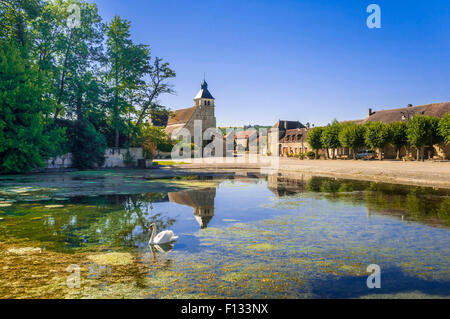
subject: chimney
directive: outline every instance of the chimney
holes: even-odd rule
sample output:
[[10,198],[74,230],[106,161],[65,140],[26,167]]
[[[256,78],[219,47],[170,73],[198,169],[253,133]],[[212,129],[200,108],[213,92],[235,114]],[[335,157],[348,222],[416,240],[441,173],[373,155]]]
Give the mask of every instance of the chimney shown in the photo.
[[372,109],[373,108],[369,108],[368,111],[368,117],[369,117],[373,114]]

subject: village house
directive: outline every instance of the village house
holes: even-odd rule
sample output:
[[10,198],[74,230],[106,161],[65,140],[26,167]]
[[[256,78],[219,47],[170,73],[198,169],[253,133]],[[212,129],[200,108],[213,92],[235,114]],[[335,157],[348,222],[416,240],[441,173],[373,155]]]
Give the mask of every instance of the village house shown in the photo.
[[310,149],[307,143],[307,134],[309,129],[305,127],[306,128],[299,128],[287,130],[282,138],[280,138],[280,153],[284,156],[294,156],[305,155]]
[[[450,101],[443,103],[439,103],[416,106],[410,105],[406,107],[393,109],[375,111],[369,107],[367,117],[363,119],[347,121],[343,121],[340,123],[348,123],[363,124],[376,121],[388,124],[394,122],[408,122],[413,116],[420,115],[426,115],[441,118],[446,114],[450,114]],[[278,144],[280,156],[288,156],[305,154],[312,149],[307,142],[307,134],[310,129],[309,125],[303,126],[299,121],[283,121],[279,120],[272,128],[279,128],[279,137]],[[450,158],[450,145],[436,145],[434,146],[425,148],[425,157]],[[396,159],[396,149],[392,146],[388,145],[383,151],[384,158]],[[341,148],[336,151],[337,158],[349,158],[352,152],[347,148]],[[408,152],[408,147],[404,146],[400,151],[401,158],[407,156]],[[413,147],[409,147],[409,155],[415,155],[416,151]],[[318,156],[325,156],[324,152],[320,151]]]
[[[280,120],[273,125],[272,129],[278,129],[279,136],[278,140],[279,156],[286,156],[306,154],[310,148],[306,141],[307,135],[309,129],[309,124],[306,126],[298,121],[292,121]],[[275,133],[269,131],[269,135],[268,142],[272,141],[271,135]],[[268,145],[268,149],[272,149],[272,145]]]
[[[387,124],[395,122],[408,122],[413,116],[420,115],[432,116],[434,117],[441,118],[446,114],[450,114],[450,102],[446,102],[442,103],[438,103],[415,106],[409,105],[407,107],[375,111],[369,107],[367,116],[365,119],[350,121],[357,124],[364,124],[370,122],[381,122]],[[450,158],[450,145],[433,145],[435,146],[425,148],[424,152],[425,157],[429,157]],[[396,150],[393,146],[389,145],[383,150],[384,158],[392,159],[396,158]],[[408,155],[408,147],[406,146],[400,150],[400,159]],[[350,153],[348,149],[338,149],[338,156],[347,155]],[[416,151],[414,147],[409,147],[409,153],[415,157]]]
[[[241,151],[249,152],[250,150],[255,153],[257,153],[259,148],[259,136],[258,131],[254,129],[249,130],[229,132],[225,137],[225,141],[229,141],[230,138],[234,138],[234,151]],[[251,150],[252,146],[255,150]]]

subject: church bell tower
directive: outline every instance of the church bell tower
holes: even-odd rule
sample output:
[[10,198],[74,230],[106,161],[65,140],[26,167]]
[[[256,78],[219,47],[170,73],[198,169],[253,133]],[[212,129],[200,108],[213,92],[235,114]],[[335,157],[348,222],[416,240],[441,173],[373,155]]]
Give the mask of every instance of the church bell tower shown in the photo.
[[210,128],[216,128],[215,105],[215,99],[209,91],[207,82],[204,80],[201,85],[201,89],[200,90],[194,99],[194,107],[198,109],[200,113],[202,120],[203,130]]

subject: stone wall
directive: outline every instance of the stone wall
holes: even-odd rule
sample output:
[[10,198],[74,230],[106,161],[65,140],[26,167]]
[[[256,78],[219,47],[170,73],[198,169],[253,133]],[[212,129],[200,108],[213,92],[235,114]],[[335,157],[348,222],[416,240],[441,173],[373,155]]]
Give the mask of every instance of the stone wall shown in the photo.
[[[124,149],[108,148],[105,152],[105,164],[99,168],[123,168],[127,167],[126,158],[127,150],[129,152],[133,160],[133,165],[136,166],[138,165],[138,160],[144,159],[143,152],[143,148],[134,148]],[[49,159],[47,162],[47,169],[56,169],[73,168],[73,158],[71,153],[69,153],[64,155]]]

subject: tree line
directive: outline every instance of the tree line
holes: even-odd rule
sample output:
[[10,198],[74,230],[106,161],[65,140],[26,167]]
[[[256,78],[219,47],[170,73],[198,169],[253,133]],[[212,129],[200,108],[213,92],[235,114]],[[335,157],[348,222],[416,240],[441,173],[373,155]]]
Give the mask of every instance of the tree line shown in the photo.
[[[149,151],[158,146],[148,141],[149,136],[161,135],[161,129],[154,129],[145,119],[154,114],[156,119],[168,117],[168,112],[160,103],[158,99],[161,95],[175,93],[169,81],[177,75],[162,58],[152,56],[150,46],[133,42],[131,35],[131,23],[117,15],[109,22],[103,21],[98,12],[96,5],[82,0],[0,0],[0,173],[20,173],[44,166],[48,158],[72,151],[76,167],[87,168],[103,164],[105,147],[139,147],[145,145]],[[80,22],[76,27],[71,22],[74,6],[80,10]],[[169,142],[163,139],[162,144]]]
[[332,158],[335,158],[336,149],[341,148],[348,148],[352,151],[354,160],[356,157],[356,153],[363,148],[368,148],[378,151],[379,159],[382,159],[383,150],[386,146],[391,145],[396,149],[396,158],[400,160],[400,151],[402,147],[413,146],[416,150],[416,160],[423,159],[423,151],[425,147],[442,144],[447,145],[450,143],[450,114],[447,114],[441,119],[435,117],[420,115],[414,116],[407,122],[395,122],[387,124],[380,122],[369,122],[365,124],[358,124],[350,122],[345,122],[339,123],[336,120],[326,126],[312,128],[309,132],[307,138],[308,143],[315,152],[315,157],[317,160],[318,150],[324,150],[327,158],[331,149]]

